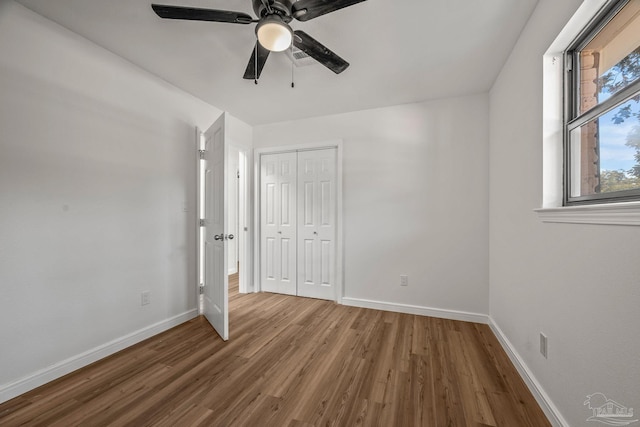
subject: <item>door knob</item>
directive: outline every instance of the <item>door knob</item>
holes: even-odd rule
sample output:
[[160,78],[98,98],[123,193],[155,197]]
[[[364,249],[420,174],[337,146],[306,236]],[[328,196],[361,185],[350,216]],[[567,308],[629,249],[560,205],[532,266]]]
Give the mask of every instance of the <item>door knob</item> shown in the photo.
[[229,240],[233,240],[234,239],[234,235],[233,234],[229,234],[228,237]]
[[224,235],[220,234],[222,235],[214,235],[214,240],[222,240],[224,239]]

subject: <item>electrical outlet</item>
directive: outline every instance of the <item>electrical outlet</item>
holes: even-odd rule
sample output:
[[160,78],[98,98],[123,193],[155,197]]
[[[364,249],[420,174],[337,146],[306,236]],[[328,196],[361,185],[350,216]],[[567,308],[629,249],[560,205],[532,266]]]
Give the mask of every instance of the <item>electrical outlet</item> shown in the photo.
[[546,335],[544,333],[540,332],[540,352],[545,359],[549,358],[548,357],[548,339]]
[[400,286],[408,286],[408,275],[400,275]]
[[151,303],[151,298],[150,291],[143,291],[141,294],[141,304],[142,306],[147,305]]

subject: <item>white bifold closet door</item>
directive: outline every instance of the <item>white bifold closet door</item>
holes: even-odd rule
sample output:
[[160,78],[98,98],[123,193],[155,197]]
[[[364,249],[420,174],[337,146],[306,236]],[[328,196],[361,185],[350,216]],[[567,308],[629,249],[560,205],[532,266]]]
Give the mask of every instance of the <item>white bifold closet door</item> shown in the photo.
[[296,295],[296,209],[297,157],[295,152],[278,154],[263,155],[261,161],[261,277],[262,291]]
[[262,155],[261,162],[261,277],[263,291],[332,300],[336,299],[336,163],[336,148]]
[[298,210],[298,251],[298,266],[297,295],[316,298],[335,300],[335,244],[336,226],[335,222],[336,202],[336,149],[326,149],[325,150],[303,151],[298,153],[298,198],[297,202]]

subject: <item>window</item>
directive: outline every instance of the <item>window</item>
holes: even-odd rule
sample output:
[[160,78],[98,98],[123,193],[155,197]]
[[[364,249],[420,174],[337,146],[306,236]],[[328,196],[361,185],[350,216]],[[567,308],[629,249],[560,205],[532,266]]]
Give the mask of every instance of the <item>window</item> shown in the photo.
[[564,205],[571,205],[640,200],[640,0],[611,1],[582,32],[567,51],[565,59],[566,75],[565,118]]

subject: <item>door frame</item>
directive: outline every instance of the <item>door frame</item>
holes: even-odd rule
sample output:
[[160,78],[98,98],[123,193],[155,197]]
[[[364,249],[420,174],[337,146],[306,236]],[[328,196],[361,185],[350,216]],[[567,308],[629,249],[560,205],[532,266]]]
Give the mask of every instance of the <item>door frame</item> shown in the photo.
[[[239,146],[235,146],[239,151],[239,164],[240,178],[238,183],[239,215],[238,230],[239,238],[238,242],[239,248],[238,260],[240,265],[239,272],[239,293],[245,293],[250,292],[251,277],[253,272],[251,260],[253,240],[251,230],[251,215],[252,201],[250,185],[251,183],[251,149]],[[233,140],[230,144],[233,145]]]
[[254,171],[253,176],[254,180],[253,217],[254,228],[253,239],[254,243],[253,258],[253,289],[255,293],[261,291],[260,274],[261,270],[260,259],[260,246],[261,231],[260,227],[261,173],[261,159],[263,154],[272,154],[312,150],[335,148],[337,157],[336,174],[336,296],[336,303],[341,304],[344,296],[344,288],[343,283],[344,277],[343,262],[344,258],[343,251],[343,170],[342,166],[343,160],[343,143],[341,139],[327,141],[260,148],[254,150]]
[[201,293],[201,287],[204,282],[204,243],[203,228],[200,223],[204,216],[203,191],[204,190],[202,160],[200,154],[204,147],[204,133],[199,127],[195,127],[195,133],[196,149],[194,154],[196,175],[196,207],[195,214],[196,240],[197,244],[196,249],[196,289],[195,296],[198,315],[202,315],[204,310]]

